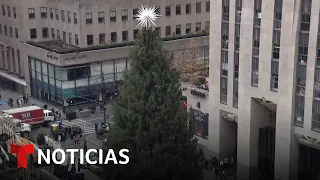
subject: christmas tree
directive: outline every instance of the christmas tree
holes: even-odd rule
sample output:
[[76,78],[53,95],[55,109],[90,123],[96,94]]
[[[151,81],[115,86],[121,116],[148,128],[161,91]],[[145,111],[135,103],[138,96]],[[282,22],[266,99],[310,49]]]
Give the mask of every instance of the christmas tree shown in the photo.
[[178,73],[172,67],[172,55],[162,48],[162,44],[156,32],[148,27],[141,30],[130,55],[131,62],[130,69],[124,74],[124,81],[121,89],[120,96],[115,105],[114,112],[113,124],[108,136],[106,147],[117,152],[121,149],[129,149],[130,162],[126,165],[119,165],[109,164],[105,166],[105,179],[112,180],[130,180],[134,179],[145,180],[182,180],[189,179],[196,180],[201,179],[202,169],[199,165],[197,142],[194,138],[194,131],[193,124],[186,111],[182,109],[180,100],[182,96]]

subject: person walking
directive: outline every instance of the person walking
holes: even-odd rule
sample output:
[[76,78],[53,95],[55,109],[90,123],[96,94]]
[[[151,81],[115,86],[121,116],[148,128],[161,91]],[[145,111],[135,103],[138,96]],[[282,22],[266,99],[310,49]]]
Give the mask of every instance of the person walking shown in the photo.
[[95,131],[97,134],[98,128],[98,123],[95,123]]
[[28,104],[28,95],[26,94],[24,95],[25,99],[25,103]]
[[18,108],[20,105],[19,98],[18,97],[16,101]]
[[23,96],[23,102],[26,103],[26,98],[27,97]]

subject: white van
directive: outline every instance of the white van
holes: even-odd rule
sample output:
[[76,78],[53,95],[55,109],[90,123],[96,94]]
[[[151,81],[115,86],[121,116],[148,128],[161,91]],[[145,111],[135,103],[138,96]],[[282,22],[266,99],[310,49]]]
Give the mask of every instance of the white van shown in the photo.
[[44,121],[47,122],[53,122],[54,120],[54,115],[52,111],[48,110],[44,110]]

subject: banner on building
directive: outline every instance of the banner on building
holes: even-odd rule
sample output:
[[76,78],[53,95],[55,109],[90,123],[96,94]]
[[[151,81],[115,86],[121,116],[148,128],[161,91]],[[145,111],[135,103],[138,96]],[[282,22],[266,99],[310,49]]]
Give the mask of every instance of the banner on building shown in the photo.
[[208,113],[204,113],[199,110],[198,110],[191,108],[190,109],[191,117],[192,117],[195,123],[195,134],[200,137],[207,139],[208,137],[208,119],[209,115]]

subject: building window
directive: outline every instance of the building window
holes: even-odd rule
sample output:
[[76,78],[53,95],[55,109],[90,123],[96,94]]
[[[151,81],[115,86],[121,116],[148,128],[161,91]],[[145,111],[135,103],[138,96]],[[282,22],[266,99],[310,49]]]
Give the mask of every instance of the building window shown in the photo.
[[201,30],[201,22],[196,22],[196,32],[200,32]]
[[52,39],[55,39],[55,33],[54,28],[51,28],[51,35]]
[[205,24],[205,29],[208,34],[210,30],[210,21],[206,21]]
[[280,55],[280,41],[281,31],[279,30],[274,30],[273,33],[273,59],[279,59]]
[[87,13],[85,14],[86,16],[86,24],[92,24],[92,13]]
[[171,26],[166,26],[166,32],[165,30],[166,36],[171,36]]
[[30,38],[33,39],[37,39],[37,32],[36,28],[32,28],[31,30],[30,28]]
[[274,11],[274,29],[281,29],[282,11],[282,7],[283,1],[281,0],[275,0]]
[[11,70],[12,69],[10,61],[10,50],[5,51],[7,52],[7,60],[8,68]]
[[122,31],[122,41],[124,42],[128,41],[128,31]]
[[34,19],[35,17],[35,9],[33,8],[28,8],[29,19]]
[[189,3],[187,4],[186,5],[186,14],[191,14],[191,4]]
[[296,95],[295,98],[295,117],[294,124],[298,126],[303,127],[304,121],[304,110],[305,102],[305,98],[304,96]]
[[57,9],[55,9],[56,20],[59,20],[59,10]]
[[17,8],[13,7],[13,14],[15,20],[17,17],[16,9]]
[[223,104],[227,104],[227,99],[228,83],[228,79],[225,77],[221,77],[220,82],[220,103]]
[[133,9],[133,19],[137,19],[138,11],[137,7],[136,9]]
[[260,28],[258,27],[254,27],[253,32],[253,56],[259,56],[260,39]]
[[94,42],[93,35],[87,35],[87,45],[90,46],[94,44]]
[[75,34],[75,45],[79,45],[79,39],[78,34]]
[[296,72],[296,76],[297,80],[296,82],[297,86],[296,93],[302,95],[306,94],[305,93],[306,79],[306,66],[304,65],[298,64],[297,67]]
[[10,37],[13,37],[13,28],[11,27],[9,27],[10,33]]
[[100,33],[99,36],[99,44],[105,44],[106,38],[106,37],[105,33]]
[[159,27],[155,27],[155,32],[159,35],[157,36],[161,36],[161,28]]
[[221,53],[221,76],[228,77],[228,51],[224,50],[222,50]]
[[4,26],[4,33],[7,37],[8,33],[7,26],[5,24]]
[[60,34],[60,30],[57,30],[57,39],[60,40],[61,38]]
[[7,6],[8,17],[11,17],[11,10],[10,6]]
[[277,91],[278,89],[278,79],[279,65],[279,61],[272,60],[271,65],[271,82],[270,89],[273,91]]
[[105,16],[104,12],[98,12],[98,23],[105,23]]
[[45,28],[42,28],[42,32],[43,38],[49,38],[48,32],[48,28],[47,27],[43,27]]
[[138,37],[139,29],[135,29],[134,31],[133,29],[134,39]]
[[127,21],[128,19],[128,14],[127,10],[122,10],[121,13],[122,21]]
[[318,100],[320,100],[320,68],[317,67],[315,70],[314,85],[314,98]]
[[261,12],[262,0],[254,0],[254,26],[256,26],[260,27],[261,23]]
[[314,100],[313,104],[312,119],[312,130],[319,132],[320,132],[320,100]]
[[197,2],[196,5],[196,13],[201,13],[201,2]]
[[40,13],[41,17],[42,18],[47,18],[47,8],[45,7],[41,7],[40,10],[41,15]]
[[15,49],[12,48],[11,51],[12,60],[13,66],[13,71],[16,72],[16,65],[15,61],[16,63],[15,58]]
[[235,51],[239,51],[240,45],[240,24],[236,24],[235,27],[235,43],[234,41],[235,45]]
[[5,5],[2,5],[2,13],[4,17],[6,15],[5,10]]
[[311,8],[312,0],[304,0],[302,1],[301,2],[301,8],[300,17],[301,15],[300,20],[301,18],[300,23],[300,30],[303,31],[309,31],[310,29],[311,10]]
[[116,11],[110,11],[110,22],[116,22]]
[[165,6],[165,16],[171,16],[171,7],[172,6],[169,5]]
[[210,12],[210,1],[207,1],[205,5],[206,5],[206,12]]
[[176,26],[176,35],[181,35],[181,24],[177,25]]
[[51,8],[49,9],[50,13],[50,19],[53,19],[53,15],[54,17],[53,13],[53,9]]
[[74,23],[75,24],[77,24],[77,13],[73,13]]
[[258,86],[259,78],[259,58],[255,57],[253,57],[252,60],[252,64],[251,79],[251,84],[253,87],[257,87]]
[[181,15],[181,4],[177,5],[176,6],[176,15]]
[[234,79],[236,79],[237,80],[239,76],[239,53],[236,52],[234,56]]
[[156,11],[155,9],[156,14],[160,15],[161,13],[160,7],[158,6],[156,6]]
[[67,19],[68,23],[71,23],[71,12],[69,11],[67,11]]
[[226,22],[222,22],[222,49],[228,49],[229,31],[229,24]]
[[229,0],[222,0],[222,4],[223,2],[222,7],[222,20],[225,21],[229,21],[229,2],[230,4]]
[[21,74],[22,73],[21,68],[22,64],[21,66],[20,52],[20,51],[21,50],[17,50],[17,54],[18,66],[18,73]]
[[61,10],[61,16],[62,22],[65,22],[65,15],[64,10]]
[[242,0],[236,0],[236,14],[235,18],[236,20],[236,24],[237,24],[241,23],[241,19],[242,5]]
[[72,44],[72,33],[70,33],[68,34],[69,40],[69,44]]
[[186,26],[186,34],[192,33],[191,32],[191,23],[187,23]]
[[234,80],[233,87],[233,106],[234,108],[238,108],[238,80]]
[[307,64],[308,56],[308,49],[309,37],[309,33],[301,32],[300,31],[299,38],[299,54],[298,63],[305,64]]
[[117,41],[117,32],[111,32],[111,41],[112,43],[116,43]]
[[63,42],[66,43],[66,33],[67,32],[63,31]]
[[15,37],[18,38],[19,38],[19,35],[18,30],[19,29],[15,28]]

